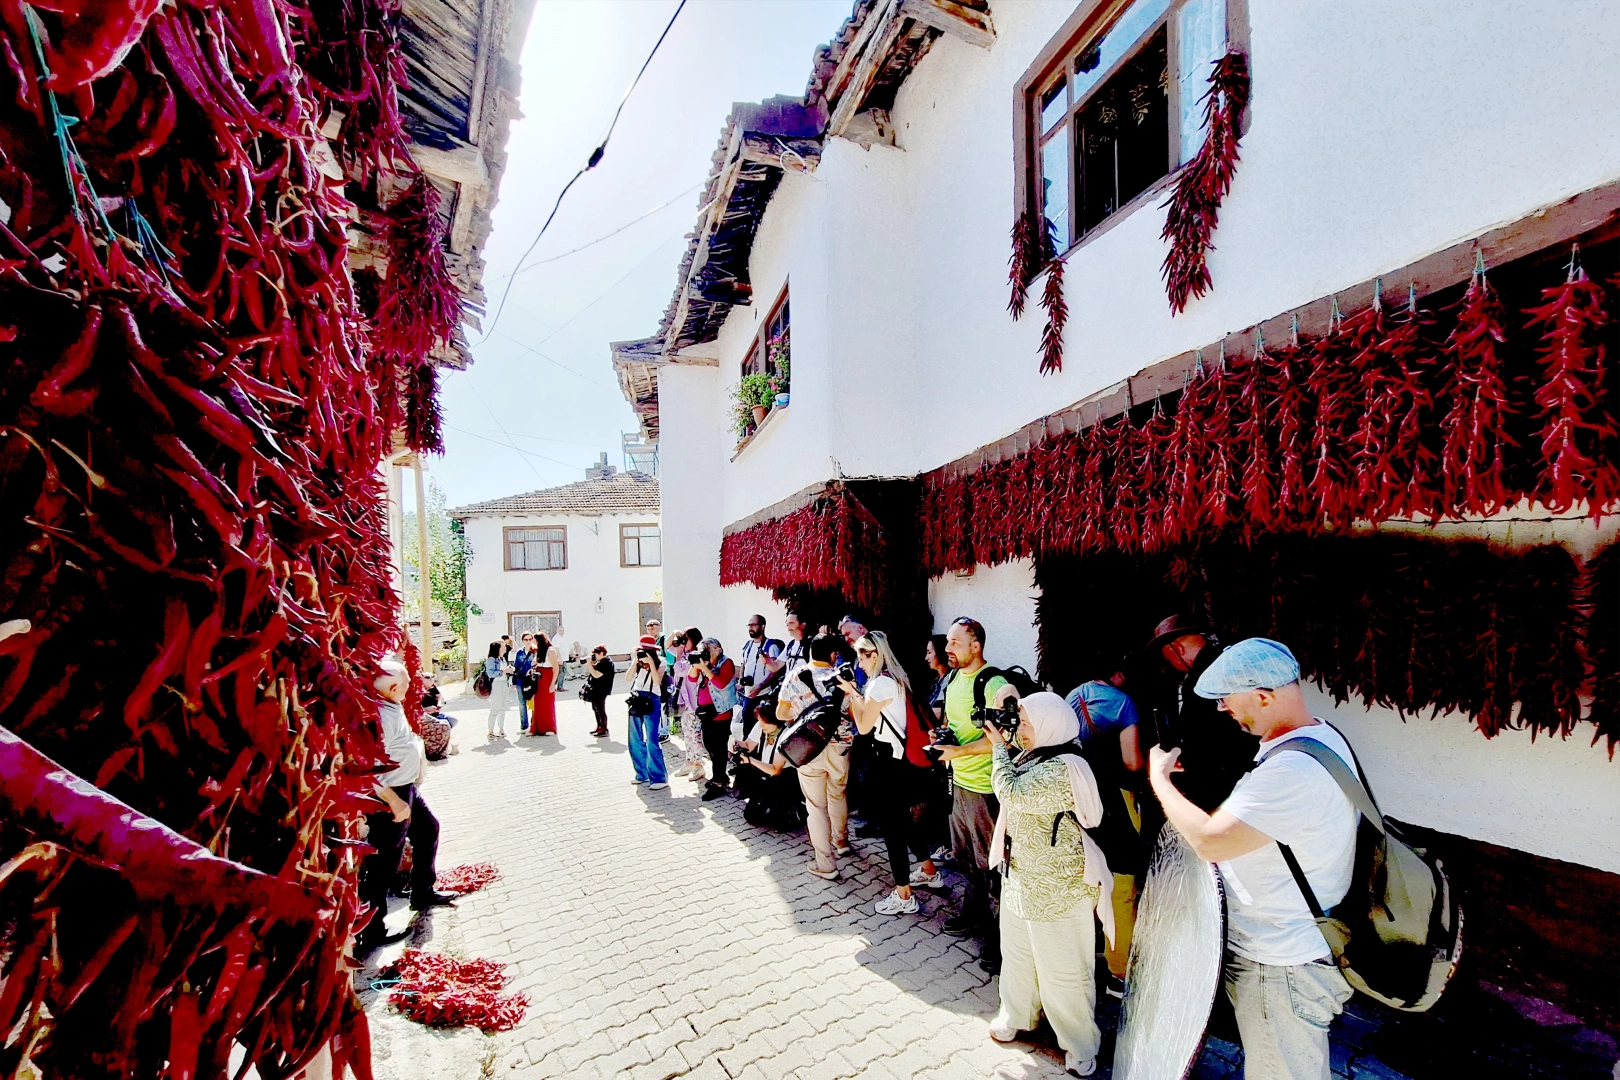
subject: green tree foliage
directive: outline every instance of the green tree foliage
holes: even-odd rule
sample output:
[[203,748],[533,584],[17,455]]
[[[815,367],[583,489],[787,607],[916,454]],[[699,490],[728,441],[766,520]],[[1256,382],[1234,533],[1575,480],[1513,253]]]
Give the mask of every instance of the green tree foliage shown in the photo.
[[[452,661],[457,662],[464,656],[469,608],[466,599],[466,566],[472,552],[465,535],[464,523],[449,517],[445,495],[437,484],[429,480],[427,497],[427,515],[429,554],[427,570],[433,617],[445,619],[456,640],[450,651],[460,654]],[[406,583],[403,600],[407,620],[420,619],[421,564],[416,512],[406,513],[403,542]]]

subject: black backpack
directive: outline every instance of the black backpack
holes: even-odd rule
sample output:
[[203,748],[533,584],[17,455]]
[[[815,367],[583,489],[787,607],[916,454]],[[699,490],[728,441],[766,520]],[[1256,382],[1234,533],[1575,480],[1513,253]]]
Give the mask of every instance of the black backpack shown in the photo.
[[1023,668],[1018,665],[1003,669],[987,665],[974,674],[973,701],[971,716],[976,726],[981,726],[986,706],[987,684],[996,677],[1002,677],[1013,687],[1020,699],[1046,690]]

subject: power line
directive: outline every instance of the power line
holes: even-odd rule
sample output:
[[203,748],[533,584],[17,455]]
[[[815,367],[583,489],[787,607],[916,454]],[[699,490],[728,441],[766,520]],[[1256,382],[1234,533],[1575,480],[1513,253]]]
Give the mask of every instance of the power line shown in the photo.
[[[586,164],[574,174],[560,192],[553,207],[538,233],[515,266],[520,268],[533,252],[554,219],[564,197],[578,179],[601,162],[623,109],[684,7],[687,0],[680,0],[675,11],[636,75],[627,88],[600,143],[591,154]],[[488,339],[498,322],[511,291],[517,270],[509,278],[489,328],[479,344]]]
[[521,266],[511,274],[504,274],[492,279],[492,283],[539,266],[554,262],[594,246],[622,232],[643,220],[673,205],[681,199],[702,187],[702,184],[696,184],[662,204],[653,208],[606,234],[570,250]]
[[517,345],[523,350],[523,354],[532,354],[550,362],[564,371],[600,388],[610,390],[617,390],[617,387],[606,384],[592,378],[566,365],[522,341],[503,332],[497,331],[498,335]]
[[[522,450],[514,443],[492,408],[487,403],[475,385],[469,384],[480,401],[484,406],[499,430],[507,437],[507,447],[522,455],[526,452]],[[526,455],[522,458],[543,484],[544,479]],[[544,456],[537,454],[533,456]],[[488,441],[495,442],[495,440],[489,440]],[[483,436],[474,436],[478,438]],[[555,459],[546,459],[550,461]]]
[[[526,450],[508,442],[504,443],[472,431],[450,425],[444,425],[449,429],[517,452],[522,455],[537,457],[543,460],[569,468],[578,468],[579,466],[532,451]],[[531,438],[535,437],[521,435],[516,437]],[[572,445],[592,445],[590,444],[578,443]],[[509,439],[513,437],[508,435]]]
[[595,298],[580,309],[540,340],[539,344],[543,344],[559,334],[581,316],[612,293],[626,280],[657,255],[673,240],[681,238],[684,234],[683,230],[669,236],[633,266],[622,276]]

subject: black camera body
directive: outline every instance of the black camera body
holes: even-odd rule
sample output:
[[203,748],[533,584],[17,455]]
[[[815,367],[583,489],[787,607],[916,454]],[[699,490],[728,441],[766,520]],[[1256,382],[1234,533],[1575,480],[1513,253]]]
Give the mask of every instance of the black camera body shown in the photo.
[[925,752],[937,754],[945,747],[960,745],[960,741],[953,730],[943,724],[930,730],[929,735],[931,741],[930,745],[924,748]]
[[986,706],[974,709],[970,718],[974,726],[981,730],[994,725],[1009,740],[1014,739],[1021,722],[1017,697],[1009,699],[1005,707]]
[[706,660],[705,654],[699,650],[691,650],[686,655],[686,659],[689,664],[695,664]]
[[844,662],[837,665],[835,669],[835,677],[838,679],[848,681],[852,683],[856,681],[856,675],[855,670],[849,662]]

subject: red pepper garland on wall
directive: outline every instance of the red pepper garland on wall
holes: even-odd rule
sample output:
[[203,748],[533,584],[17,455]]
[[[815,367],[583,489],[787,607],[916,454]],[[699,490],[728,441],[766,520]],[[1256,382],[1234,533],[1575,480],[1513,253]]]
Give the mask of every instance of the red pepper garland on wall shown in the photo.
[[767,590],[800,586],[839,590],[850,603],[871,610],[882,610],[885,596],[886,543],[877,520],[853,496],[840,487],[832,487],[801,509],[723,537],[720,555],[720,584],[725,585],[751,583]]
[[1250,77],[1246,56],[1234,51],[1215,62],[1204,99],[1206,140],[1200,150],[1184,168],[1166,205],[1167,215],[1161,237],[1171,244],[1162,268],[1172,314],[1180,314],[1190,300],[1204,296],[1213,285],[1207,266],[1207,255],[1217,223],[1220,204],[1230,190],[1239,156],[1238,145],[1242,113],[1250,98]]
[[[393,437],[382,410],[398,386],[373,375],[346,265],[350,205],[315,165],[316,125],[330,109],[387,120],[338,145],[340,159],[377,169],[401,150],[393,92],[400,65],[385,4],[364,2],[297,11],[275,0],[243,0],[209,8],[144,4],[6,5],[0,27],[7,62],[0,102],[0,195],[12,212],[0,231],[0,614],[32,620],[32,630],[0,640],[0,740],[14,750],[0,774],[0,862],[21,856],[0,885],[0,951],[8,956],[0,1002],[0,1068],[9,1074],[27,1060],[51,1076],[221,1076],[236,1041],[266,1080],[293,1075],[336,1033],[340,1059],[368,1077],[370,1052],[341,951],[363,917],[356,894],[357,824],[380,754],[373,661],[399,643],[379,464]],[[395,255],[399,282],[435,276]]]
[[[1591,518],[1620,510],[1620,487],[1610,475],[1616,458],[1614,400],[1603,380],[1602,328],[1608,325],[1609,295],[1578,273],[1527,315],[1546,333],[1539,359],[1521,356],[1517,373],[1500,347],[1509,335],[1499,303],[1480,269],[1457,308],[1438,314],[1413,305],[1391,317],[1377,304],[1342,322],[1335,316],[1326,336],[1193,371],[1169,418],[1137,427],[1127,419],[1093,421],[1081,431],[1052,435],[1022,456],[969,469],[955,466],[926,477],[919,507],[919,558],[930,577],[988,562],[1069,554],[1148,553],[1229,536],[1238,524],[1249,543],[1270,532],[1344,532],[1355,521],[1456,519],[1504,509],[1530,498],[1559,513],[1583,505]],[[1579,709],[1570,703],[1584,676],[1565,667],[1513,677],[1513,685],[1542,686],[1525,705],[1524,722],[1564,732]],[[1518,698],[1486,697],[1468,706],[1486,732],[1501,730]],[[1540,444],[1515,448],[1503,423],[1516,413],[1542,416]],[[1380,696],[1400,665],[1356,668]],[[1514,651],[1487,651],[1487,671],[1506,672]],[[1477,630],[1492,641],[1506,631],[1488,615]],[[1567,623],[1568,604],[1545,613],[1549,628]],[[1514,490],[1512,476],[1528,476],[1538,487]],[[1410,702],[1423,696],[1413,688],[1396,696]]]

